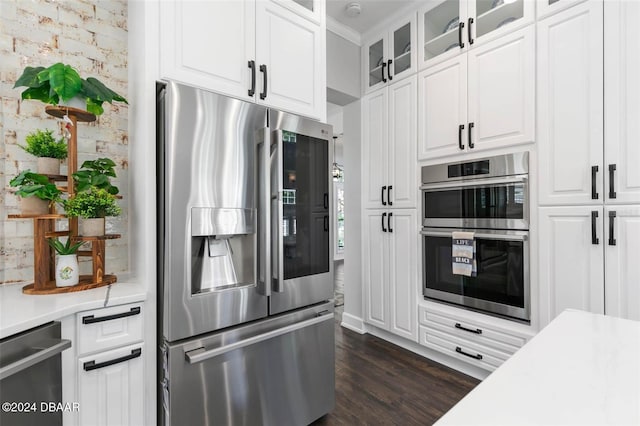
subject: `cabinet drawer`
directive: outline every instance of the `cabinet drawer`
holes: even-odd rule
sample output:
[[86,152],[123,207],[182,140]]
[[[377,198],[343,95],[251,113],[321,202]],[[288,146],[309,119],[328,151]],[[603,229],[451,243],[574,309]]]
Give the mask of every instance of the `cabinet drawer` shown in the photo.
[[525,344],[527,340],[526,337],[516,335],[500,328],[478,321],[457,317],[445,313],[435,312],[422,306],[420,308],[420,324],[442,332],[453,337],[459,338],[497,350],[503,353],[512,354]]
[[77,313],[76,318],[78,334],[77,345],[78,355],[114,348],[143,340],[143,324],[142,303],[123,305]]
[[487,370],[493,371],[509,358],[510,354],[501,352],[484,346],[471,341],[459,338],[429,327],[420,326],[420,343],[427,347],[472,364]]

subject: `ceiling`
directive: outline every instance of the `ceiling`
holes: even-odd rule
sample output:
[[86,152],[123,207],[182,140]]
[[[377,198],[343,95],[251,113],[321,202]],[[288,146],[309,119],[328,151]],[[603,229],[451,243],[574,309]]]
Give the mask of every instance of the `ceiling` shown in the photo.
[[[416,3],[416,0],[327,0],[326,4],[327,14],[339,22],[351,28],[361,34],[365,32],[394,13],[412,3]],[[361,4],[361,12],[359,16],[352,18],[346,15],[345,10],[346,6],[354,2]]]

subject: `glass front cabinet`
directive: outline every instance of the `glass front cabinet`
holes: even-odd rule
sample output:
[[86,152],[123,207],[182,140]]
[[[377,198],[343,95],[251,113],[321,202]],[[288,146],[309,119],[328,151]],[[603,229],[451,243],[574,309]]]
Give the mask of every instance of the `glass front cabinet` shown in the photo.
[[417,56],[415,48],[417,37],[416,15],[413,14],[391,26],[391,30],[387,31],[369,39],[363,48],[363,59],[364,75],[363,84],[365,93],[369,92],[390,83],[394,82],[414,73],[417,71]]
[[506,34],[534,21],[534,1],[530,0],[446,0],[435,4],[431,3],[419,11],[418,18],[418,50],[420,68],[423,69],[456,56],[484,42]]

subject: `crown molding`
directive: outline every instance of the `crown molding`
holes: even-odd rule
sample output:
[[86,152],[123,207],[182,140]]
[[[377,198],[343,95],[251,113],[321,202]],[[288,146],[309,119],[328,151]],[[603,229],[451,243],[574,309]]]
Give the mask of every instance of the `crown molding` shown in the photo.
[[355,30],[341,23],[334,18],[327,15],[326,18],[326,26],[327,30],[359,46],[363,45],[362,44],[362,38],[360,34]]

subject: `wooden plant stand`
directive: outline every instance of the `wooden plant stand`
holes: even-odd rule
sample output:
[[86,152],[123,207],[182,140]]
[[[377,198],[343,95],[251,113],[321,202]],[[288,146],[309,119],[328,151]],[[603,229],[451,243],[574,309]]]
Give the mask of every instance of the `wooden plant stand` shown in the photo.
[[[82,291],[111,284],[117,281],[117,277],[113,275],[105,275],[105,240],[121,238],[119,234],[113,234],[97,237],[86,237],[78,235],[78,218],[68,218],[64,215],[56,214],[55,207],[51,207],[48,215],[9,215],[9,219],[19,219],[32,218],[34,223],[34,282],[24,287],[22,291],[26,294],[52,294]],[[47,242],[47,238],[66,236],[75,241],[85,241],[91,243],[91,250],[79,250],[77,256],[92,257],[92,275],[81,275],[78,285],[67,287],[56,287],[55,280],[55,252]],[[58,118],[63,118],[66,114],[73,123],[70,129],[71,136],[68,142],[68,155],[67,159],[68,171],[66,176],[58,175],[47,175],[51,182],[67,181],[67,186],[61,189],[67,192],[70,196],[74,196],[74,183],[72,174],[78,170],[77,143],[77,122],[92,122],[96,120],[96,115],[80,109],[70,107],[48,106],[44,109],[48,114]],[[68,231],[56,231],[55,227],[56,221],[67,218],[69,224]]]

